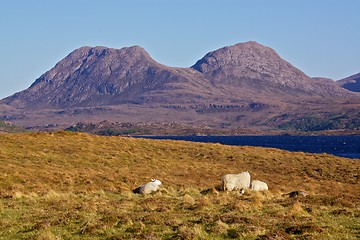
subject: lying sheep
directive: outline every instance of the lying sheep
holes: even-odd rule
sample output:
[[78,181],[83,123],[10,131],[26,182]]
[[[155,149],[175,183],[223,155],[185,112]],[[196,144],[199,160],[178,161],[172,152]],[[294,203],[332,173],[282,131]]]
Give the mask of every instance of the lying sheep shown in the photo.
[[266,183],[259,180],[253,180],[251,183],[250,189],[253,191],[259,191],[268,190],[268,185]]
[[153,192],[155,192],[159,189],[161,184],[162,184],[160,180],[155,179],[151,179],[151,182],[149,182],[137,188],[133,191],[134,193],[145,194],[149,194]]
[[242,194],[244,191],[244,190],[249,188],[250,186],[250,174],[247,172],[242,172],[238,174],[227,174],[223,176],[222,181],[222,190],[224,191],[241,190]]

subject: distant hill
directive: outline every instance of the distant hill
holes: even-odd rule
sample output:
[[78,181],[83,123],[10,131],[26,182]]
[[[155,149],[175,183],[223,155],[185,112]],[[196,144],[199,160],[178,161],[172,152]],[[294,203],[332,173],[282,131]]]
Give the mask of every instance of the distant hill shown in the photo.
[[[357,118],[353,113],[360,102],[358,95],[338,86],[335,82],[310,78],[301,71],[283,59],[272,49],[255,42],[245,42],[219,49],[207,54],[190,68],[181,68],[169,67],[156,62],[143,48],[136,46],[119,49],[100,47],[82,47],[74,51],[41,76],[27,89],[6,98],[0,101],[0,114],[0,119],[11,119],[15,124],[32,129],[64,128],[79,122],[99,122],[104,121],[142,123],[169,123],[174,122],[191,126],[204,126],[215,128],[275,129],[284,126],[291,129],[297,129],[291,122],[304,116],[311,119],[316,115],[316,120],[311,129],[323,129],[324,123],[317,127],[317,121],[325,122],[334,115],[342,114],[343,125],[334,124],[326,127],[333,128],[352,126],[356,128],[358,124],[349,119]],[[306,125],[299,130],[307,130]]]
[[353,75],[349,77],[342,79],[336,82],[340,85],[340,86],[350,91],[356,92],[360,92],[360,73]]

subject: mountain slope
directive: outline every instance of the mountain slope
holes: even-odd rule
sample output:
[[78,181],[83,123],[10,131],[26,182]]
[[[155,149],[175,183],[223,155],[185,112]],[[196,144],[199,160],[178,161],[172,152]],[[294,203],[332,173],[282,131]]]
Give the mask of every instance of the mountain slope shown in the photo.
[[283,59],[272,49],[264,46],[255,42],[246,42],[222,48],[207,54],[194,65],[191,67],[208,76],[214,82],[219,85],[228,85],[232,87],[238,87],[255,90],[257,92],[263,90],[267,91],[271,89],[275,92],[289,93],[293,95],[310,95],[333,96],[347,96],[349,93],[341,89],[333,82],[323,82],[320,84],[307,76],[302,72]]
[[[127,48],[115,49],[103,47],[83,47],[76,50],[71,53],[38,79],[26,90],[16,94],[4,100],[4,103],[20,107],[37,108],[55,107],[60,108],[69,107],[98,106],[119,104],[126,103],[140,103],[146,101],[152,101],[155,97],[159,101],[167,101],[168,98],[161,96],[161,92],[165,90],[169,92],[176,90],[176,93],[181,93],[185,89],[185,95],[199,94],[201,93],[206,94],[206,81],[199,82],[195,72],[190,69],[179,69],[167,67],[154,61],[144,49],[137,46]],[[157,90],[158,94],[150,94],[152,90]],[[198,81],[191,81],[193,79]]]
[[285,94],[293,96],[311,95],[330,96],[346,96],[350,93],[331,82],[319,82],[312,79],[284,60],[273,50],[254,42],[246,42],[223,48],[209,53],[190,68],[173,68],[162,65],[153,60],[145,50],[138,46],[119,49],[114,49],[103,47],[83,47],[76,50],[71,53],[38,79],[26,90],[16,94],[4,100],[3,103],[18,107],[37,108],[55,107],[59,108],[70,107],[99,106],[132,103],[158,102],[163,103],[178,103],[191,102],[210,97],[224,99],[229,97],[230,92],[232,96],[231,101],[240,96],[259,93],[266,94],[267,98]]
[[340,85],[340,86],[350,91],[356,92],[360,92],[360,73],[353,75],[349,77],[342,79],[336,82]]
[[[66,128],[79,122],[99,122],[103,121],[141,123],[170,123],[174,122],[193,126],[197,129],[209,128],[243,128],[260,130],[282,126],[297,129],[296,125],[286,124],[305,117],[311,121],[315,116],[317,122],[342,115],[342,126],[355,128],[360,124],[351,120],[356,118],[355,113],[359,106],[358,95],[338,86],[334,81],[309,77],[283,59],[273,50],[255,42],[246,42],[222,48],[207,54],[190,68],[169,67],[156,62],[143,48],[136,46],[119,49],[100,47],[82,47],[72,52],[39,78],[27,89],[0,101],[0,120],[12,121],[16,125],[33,129],[53,129]],[[307,130],[300,121],[302,130]]]

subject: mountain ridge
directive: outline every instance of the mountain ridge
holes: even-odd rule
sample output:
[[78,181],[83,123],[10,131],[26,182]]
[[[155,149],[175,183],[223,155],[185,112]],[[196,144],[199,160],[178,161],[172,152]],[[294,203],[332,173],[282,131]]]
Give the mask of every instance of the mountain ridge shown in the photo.
[[333,81],[316,78],[311,78],[282,58],[272,49],[255,42],[245,42],[221,48],[208,53],[189,68],[170,67],[156,62],[141,46],[134,46],[117,49],[100,46],[95,47],[85,46],[74,50],[52,68],[41,76],[27,89],[6,98],[0,101],[0,119],[13,121],[20,126],[29,127],[55,125],[71,125],[81,121],[99,121],[108,120],[130,122],[175,122],[222,127],[226,126],[250,128],[256,127],[275,128],[285,121],[291,121],[308,113],[316,112],[328,118],[329,105],[333,104],[338,113],[343,106],[343,102],[350,102],[344,110],[351,112],[357,105],[358,95],[340,87]]
[[228,84],[232,85],[236,85],[240,82],[245,83],[244,79],[249,79],[253,82],[258,81],[257,90],[258,88],[270,83],[271,87],[282,88],[287,88],[293,91],[300,90],[304,94],[317,94],[325,96],[329,95],[342,96],[349,94],[339,88],[332,82],[326,82],[327,89],[317,86],[318,84],[311,78],[307,76],[301,71],[282,58],[272,49],[253,41],[249,42],[239,43],[231,46],[227,46],[208,53],[194,65],[191,67],[197,70],[208,75],[216,82],[227,80]]
[[[152,59],[148,53],[142,48],[138,46],[133,46],[120,49],[114,49],[103,47],[82,47],[74,51],[58,63],[34,82],[28,89],[7,98],[3,101],[7,104],[12,105],[13,100],[24,100],[26,107],[26,102],[30,102],[30,106],[38,105],[38,107],[49,106],[55,107],[88,106],[125,103],[128,102],[139,102],[135,95],[142,91],[147,92],[154,89],[161,90],[161,88],[181,88],[179,81],[187,80],[187,78],[197,79],[196,72],[190,69],[182,68],[169,67],[159,63]],[[103,99],[96,98],[93,104],[90,99],[95,96],[100,94]],[[195,81],[192,85],[201,85],[200,81]],[[108,100],[109,95],[116,98]],[[87,92],[86,96],[80,92]],[[206,80],[202,82],[206,84]]]
[[[150,91],[168,87],[173,88],[179,87],[179,81],[185,81],[199,92],[204,91],[192,85],[195,81],[197,85],[205,84],[208,90],[218,92],[215,88],[225,88],[229,93],[233,88],[257,91],[262,89],[281,88],[290,93],[298,94],[296,91],[303,91],[299,94],[315,94],[326,96],[331,95],[340,96],[349,95],[349,93],[329,82],[323,85],[328,87],[318,87],[314,81],[289,63],[284,60],[272,49],[255,42],[246,42],[218,49],[207,54],[190,68],[183,68],[169,67],[157,62],[140,46],[135,46],[116,49],[98,46],[94,47],[85,46],[75,50],[39,78],[27,89],[15,95],[13,99],[23,100],[24,104],[44,106],[48,105],[64,107],[73,106],[83,106],[115,104],[131,101],[137,101],[135,94],[140,95]],[[116,98],[109,101],[109,95]],[[11,105],[11,97],[6,103]],[[199,71],[199,75],[191,70]],[[191,92],[189,85],[187,91]],[[95,101],[90,99],[95,97]]]

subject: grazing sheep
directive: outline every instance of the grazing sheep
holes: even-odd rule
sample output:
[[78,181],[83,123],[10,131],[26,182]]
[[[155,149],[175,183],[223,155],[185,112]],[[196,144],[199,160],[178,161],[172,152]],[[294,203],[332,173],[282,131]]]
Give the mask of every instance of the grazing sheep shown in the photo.
[[155,179],[151,179],[151,182],[149,182],[139,187],[133,191],[134,193],[145,194],[149,194],[153,192],[155,192],[159,189],[161,184],[162,184],[160,180]]
[[258,180],[254,180],[251,182],[251,186],[250,187],[252,191],[259,191],[268,190],[268,185],[264,182]]
[[223,176],[222,181],[222,190],[224,191],[241,190],[242,194],[244,191],[244,190],[249,188],[250,186],[250,174],[247,172],[242,172],[238,174],[227,174]]

